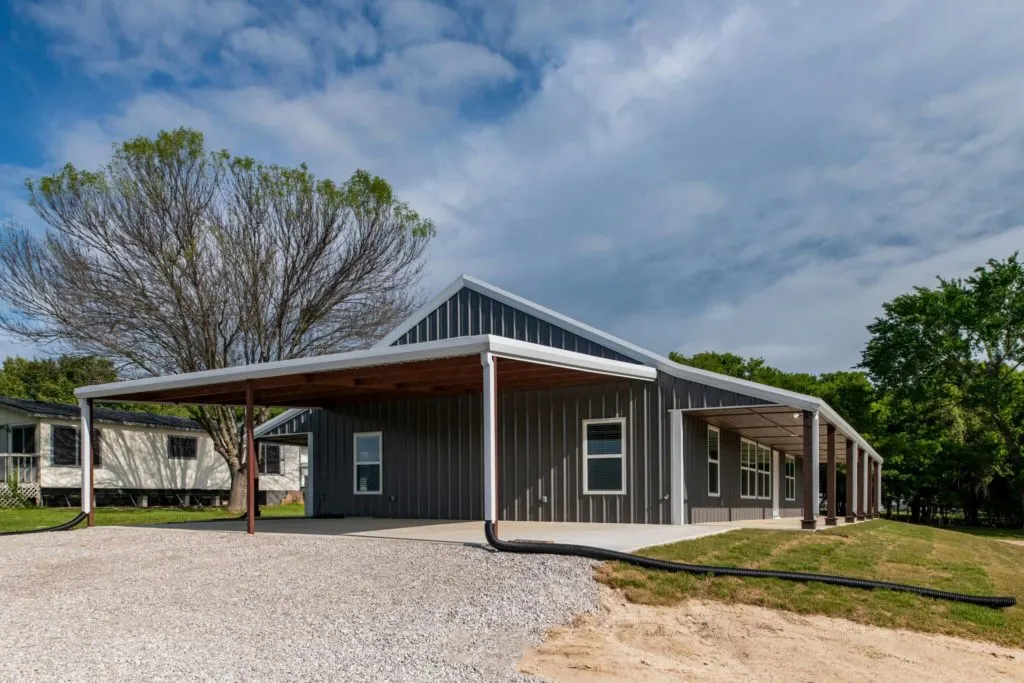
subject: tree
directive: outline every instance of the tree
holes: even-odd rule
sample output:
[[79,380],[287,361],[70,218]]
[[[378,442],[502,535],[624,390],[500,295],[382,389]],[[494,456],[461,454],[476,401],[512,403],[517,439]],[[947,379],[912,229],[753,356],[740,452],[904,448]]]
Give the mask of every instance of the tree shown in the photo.
[[[985,442],[985,428],[998,435],[1001,454],[1007,458],[1018,503],[1018,521],[1024,525],[1024,478],[1021,441],[1024,436],[1024,270],[1015,253],[1004,261],[990,260],[965,279],[941,279],[934,290],[920,287],[883,305],[883,314],[867,329],[873,334],[863,353],[863,364],[877,384],[900,400],[930,405],[941,404],[963,415],[964,424],[970,424],[976,437],[968,445]],[[974,461],[992,456],[973,448],[963,452]],[[986,468],[971,465],[971,472],[984,474]]]
[[6,357],[0,372],[0,395],[38,401],[69,404],[77,403],[73,390],[79,386],[117,381],[118,376],[113,364],[109,359],[92,356],[75,356],[63,355],[55,358],[29,359],[18,357]]
[[[48,228],[43,238],[9,225],[0,240],[0,298],[8,308],[0,317],[0,328],[30,343],[111,359],[126,376],[148,376],[197,371],[329,353],[367,346],[411,311],[426,245],[435,232],[433,224],[396,198],[387,181],[360,170],[342,184],[317,178],[304,166],[289,168],[206,149],[201,132],[180,129],[116,144],[110,163],[93,172],[66,165],[60,172],[28,184],[31,204]],[[232,473],[231,508],[244,508],[246,469],[236,409],[227,407],[194,407],[194,417],[209,433]]]

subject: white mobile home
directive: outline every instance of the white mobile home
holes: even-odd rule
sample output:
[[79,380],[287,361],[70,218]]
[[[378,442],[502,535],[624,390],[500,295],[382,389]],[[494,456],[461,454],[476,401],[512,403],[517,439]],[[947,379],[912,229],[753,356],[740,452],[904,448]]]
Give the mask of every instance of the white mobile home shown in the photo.
[[[230,488],[230,472],[222,457],[216,453],[209,435],[194,420],[173,416],[100,408],[95,411],[94,452],[96,498],[99,504],[125,504],[130,505],[216,503],[225,501]],[[13,503],[15,496],[42,504],[69,505],[77,502],[82,479],[79,442],[80,415],[78,406],[0,397],[0,505]],[[273,504],[299,492],[304,484],[306,448],[297,445],[270,443],[260,445],[260,489],[262,502]]]

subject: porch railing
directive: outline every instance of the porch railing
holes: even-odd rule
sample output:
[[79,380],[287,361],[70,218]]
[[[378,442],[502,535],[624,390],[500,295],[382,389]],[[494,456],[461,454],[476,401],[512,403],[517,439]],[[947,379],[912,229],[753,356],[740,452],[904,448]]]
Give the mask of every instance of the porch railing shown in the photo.
[[39,454],[16,454],[0,453],[0,507],[18,507],[32,502],[39,503],[40,487]]

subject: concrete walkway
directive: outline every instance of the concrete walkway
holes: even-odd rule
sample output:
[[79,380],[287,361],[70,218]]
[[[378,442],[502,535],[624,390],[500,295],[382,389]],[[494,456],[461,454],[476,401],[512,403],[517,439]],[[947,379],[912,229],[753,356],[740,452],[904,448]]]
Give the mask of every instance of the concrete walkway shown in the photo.
[[[700,525],[608,524],[501,521],[499,525],[499,537],[509,540],[533,540],[588,545],[614,550],[627,551],[722,533],[736,527],[706,524]],[[477,545],[484,545],[483,521],[424,520],[350,517],[339,519],[299,519],[257,520],[257,533],[300,534],[410,540]],[[198,532],[221,531],[245,531],[245,521],[226,521],[159,525],[166,529],[185,529]]]

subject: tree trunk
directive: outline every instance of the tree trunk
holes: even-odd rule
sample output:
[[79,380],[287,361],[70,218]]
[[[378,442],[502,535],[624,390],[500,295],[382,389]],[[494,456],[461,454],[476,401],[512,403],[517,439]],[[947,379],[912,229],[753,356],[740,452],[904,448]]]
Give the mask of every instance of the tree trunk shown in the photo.
[[231,473],[231,485],[229,503],[228,508],[230,512],[242,513],[247,511],[247,472],[244,466]]

